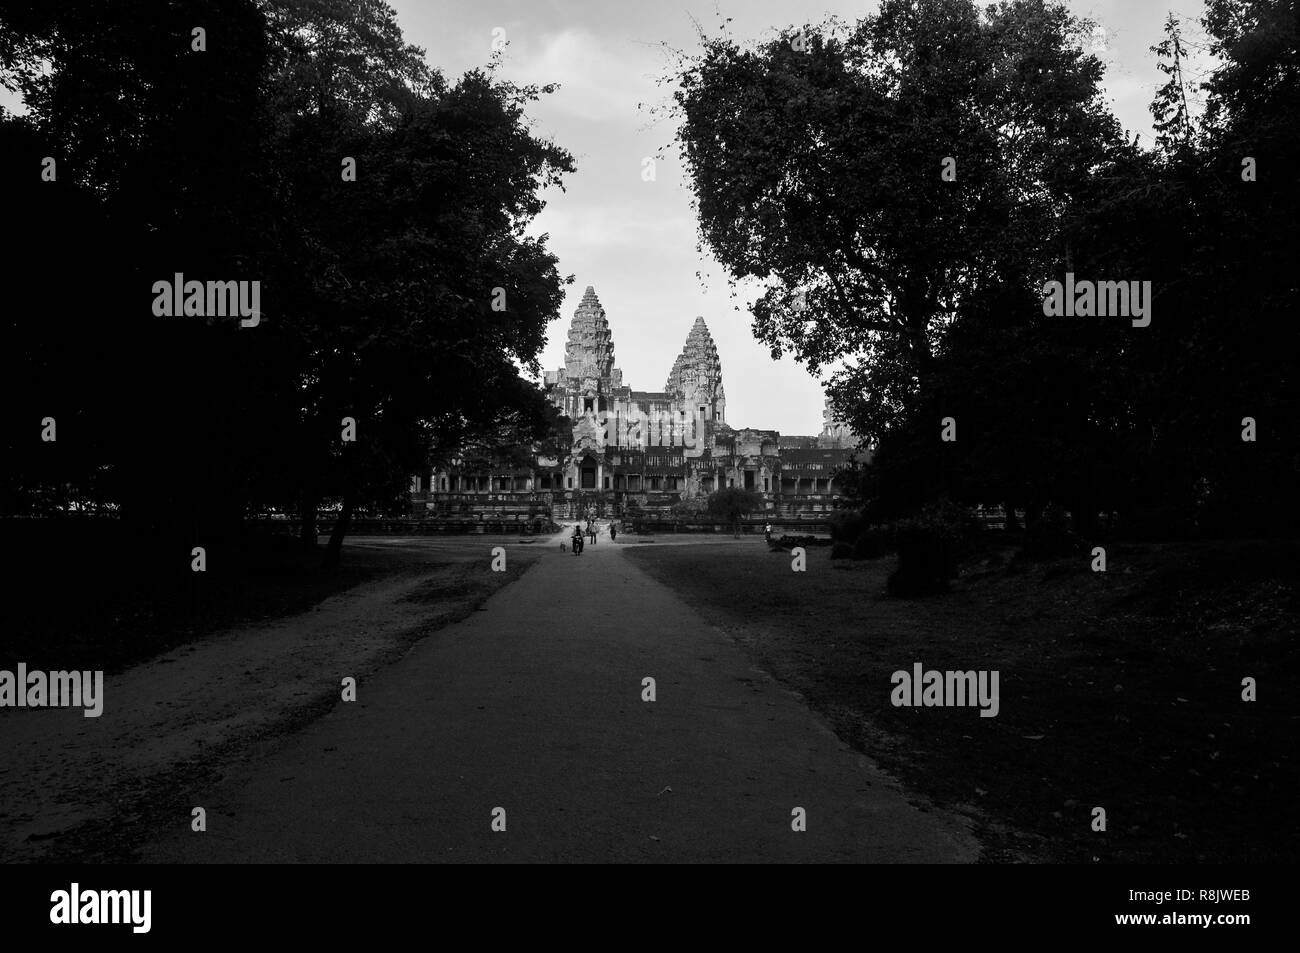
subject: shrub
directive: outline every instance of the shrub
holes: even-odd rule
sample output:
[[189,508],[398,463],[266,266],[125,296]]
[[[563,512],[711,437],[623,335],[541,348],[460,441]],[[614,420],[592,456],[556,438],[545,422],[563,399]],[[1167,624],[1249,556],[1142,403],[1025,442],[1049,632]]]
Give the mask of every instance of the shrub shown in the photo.
[[853,544],[867,528],[867,524],[864,512],[860,510],[850,509],[836,510],[829,518],[828,524],[832,540],[849,544]]
[[955,541],[934,527],[916,519],[902,520],[897,523],[898,566],[887,580],[887,590],[892,596],[913,597],[943,590],[955,572]]
[[879,527],[869,527],[858,536],[852,547],[852,558],[859,560],[881,558],[888,552],[889,546],[888,533],[886,529]]
[[914,518],[901,520],[894,524],[893,535],[898,554],[898,566],[888,579],[887,590],[893,596],[913,597],[944,590],[949,579],[956,577],[958,558],[978,537],[980,525],[964,508],[945,502],[930,507]]
[[845,542],[835,541],[832,546],[830,557],[832,560],[849,558],[853,556],[855,547]]
[[1063,510],[1055,507],[1049,507],[1040,518],[1028,526],[1025,532],[1021,553],[1023,557],[1031,561],[1038,561],[1058,558],[1074,554],[1082,550],[1084,546],[1082,539],[1070,529],[1068,519]]
[[[1163,541],[1186,540],[1194,535],[1196,527],[1188,508],[1176,503],[1137,506],[1121,514],[1117,533],[1123,538],[1140,541]],[[1205,520],[1207,527],[1219,521],[1220,514],[1212,514]]]

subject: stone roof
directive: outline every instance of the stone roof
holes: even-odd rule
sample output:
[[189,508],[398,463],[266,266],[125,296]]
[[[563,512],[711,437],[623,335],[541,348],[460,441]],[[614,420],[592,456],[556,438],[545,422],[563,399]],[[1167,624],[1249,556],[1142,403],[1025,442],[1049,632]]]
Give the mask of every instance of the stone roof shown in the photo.
[[779,440],[779,446],[783,453],[788,450],[803,449],[817,449],[819,446],[819,437],[807,435],[782,435]]
[[780,454],[783,466],[791,466],[796,467],[808,463],[833,463],[837,465],[848,462],[854,451],[847,449],[814,449],[782,448]]

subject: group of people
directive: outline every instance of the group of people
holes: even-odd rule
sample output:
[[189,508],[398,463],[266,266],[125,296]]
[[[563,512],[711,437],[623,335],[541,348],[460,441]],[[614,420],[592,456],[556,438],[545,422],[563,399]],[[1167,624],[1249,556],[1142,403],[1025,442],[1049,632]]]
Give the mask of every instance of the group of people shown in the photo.
[[[574,525],[570,541],[572,550],[575,555],[580,554],[585,546],[587,539],[594,546],[597,540],[597,531],[594,519],[588,517],[585,532],[580,522]],[[616,523],[611,519],[609,526],[609,533],[611,541],[615,540],[617,535]]]

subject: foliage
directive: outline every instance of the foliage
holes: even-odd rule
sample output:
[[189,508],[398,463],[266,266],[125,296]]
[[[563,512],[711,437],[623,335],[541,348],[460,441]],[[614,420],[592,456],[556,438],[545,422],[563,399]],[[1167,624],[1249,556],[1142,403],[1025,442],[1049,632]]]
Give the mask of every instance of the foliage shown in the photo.
[[852,558],[856,560],[873,559],[883,557],[889,551],[892,533],[881,527],[871,527],[863,530],[854,541],[852,549]]
[[[1082,49],[1089,25],[1052,0],[1022,0],[980,8],[968,0],[887,0],[859,23],[794,26],[770,41],[743,47],[724,31],[673,70],[681,150],[695,193],[702,242],[737,281],[758,281],[764,290],[752,309],[755,336],[776,354],[789,352],[814,370],[835,366],[827,394],[874,452],[871,464],[847,468],[839,482],[872,524],[903,519],[936,499],[1023,508],[1030,523],[1051,506],[1069,513],[1074,533],[1092,537],[1101,512],[1118,512],[1132,528],[1156,507],[1173,507],[1165,522],[1211,532],[1294,532],[1299,529],[1300,414],[1293,355],[1300,351],[1293,258],[1300,209],[1288,175],[1300,159],[1300,26],[1290,0],[1209,0],[1202,23],[1213,56],[1203,116],[1195,116],[1183,22],[1172,16],[1151,52],[1166,79],[1151,105],[1159,137],[1148,149],[1122,132],[1101,97],[1102,63]],[[1088,319],[1044,316],[1043,286],[1069,272],[1084,280],[1150,281],[1149,327],[1132,327],[1127,315]],[[1261,429],[1255,443],[1240,439],[1246,415]],[[941,420],[956,420],[956,441],[940,441]],[[957,160],[953,182],[940,176],[944,156]],[[1243,174],[1247,156],[1259,171],[1251,182]],[[806,34],[805,52],[790,42]]]
[[[173,523],[200,537],[235,528],[247,510],[296,508],[309,525],[320,504],[339,502],[333,556],[354,509],[391,509],[433,454],[455,449],[487,455],[552,437],[559,423],[540,389],[519,374],[536,370],[548,322],[557,317],[565,282],[544,242],[523,232],[542,207],[540,192],[574,168],[568,153],[533,133],[525,110],[550,87],[518,87],[477,69],[449,82],[401,37],[392,9],[378,0],[279,0],[158,4],[137,0],[88,0],[74,4],[13,4],[0,11],[0,80],[23,93],[28,115],[0,117],[7,221],[26,223],[14,261],[33,293],[3,328],[0,372],[7,404],[21,419],[58,419],[56,453],[30,439],[15,440],[0,502],[6,512],[31,512],[57,486],[75,486],[139,524]],[[149,314],[151,284],[178,272],[197,280],[259,280],[262,300],[258,327]],[[43,183],[34,173],[44,155],[58,156],[58,183]],[[190,52],[193,23],[209,23],[206,53]],[[356,159],[356,181],[342,181],[341,157]],[[340,440],[344,417],[356,420],[356,442]],[[505,311],[491,308],[497,287],[505,293]],[[57,309],[44,289],[61,289]]]
[[1056,507],[1050,507],[1040,518],[1027,527],[1022,544],[1022,554],[1031,561],[1043,561],[1077,554],[1084,550],[1084,541],[1071,530],[1068,518],[1064,511]]
[[851,509],[841,509],[832,513],[828,520],[828,526],[832,540],[853,543],[867,526],[865,516],[861,510]]
[[743,517],[762,508],[763,502],[762,496],[754,491],[733,487],[727,487],[715,491],[709,495],[707,505],[708,514],[718,520],[737,527]]
[[671,505],[670,511],[675,517],[686,518],[697,517],[708,512],[709,504],[707,499],[697,497],[679,500]]
[[977,521],[964,508],[947,501],[942,501],[921,511],[917,516],[897,521],[892,527],[892,535],[898,554],[898,565],[887,581],[887,591],[893,596],[916,597],[945,590],[949,580],[957,576],[958,560],[968,553],[982,531]]

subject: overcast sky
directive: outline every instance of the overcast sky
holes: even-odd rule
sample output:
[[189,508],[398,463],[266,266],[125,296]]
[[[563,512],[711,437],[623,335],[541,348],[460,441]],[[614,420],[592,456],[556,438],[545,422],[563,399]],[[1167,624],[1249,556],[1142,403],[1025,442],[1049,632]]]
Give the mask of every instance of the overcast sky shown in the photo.
[[[562,192],[554,190],[532,232],[548,232],[563,275],[574,275],[560,320],[552,324],[543,364],[548,370],[560,367],[569,320],[587,284],[595,287],[611,324],[617,364],[631,388],[659,391],[697,315],[704,316],[721,354],[729,424],[814,435],[821,429],[822,392],[819,383],[791,359],[774,362],[752,336],[744,296],[735,301],[718,265],[696,251],[697,232],[668,122],[646,108],[667,103],[669,88],[655,84],[669,67],[665,47],[690,51],[698,48],[693,17],[711,34],[724,17],[732,34],[742,40],[762,38],[783,27],[824,21],[829,13],[850,22],[876,10],[876,0],[832,3],[827,0],[488,0],[446,2],[391,0],[408,41],[426,49],[430,62],[450,78],[489,62],[495,28],[504,30],[507,43],[500,75],[515,82],[562,85],[532,109],[537,131],[574,153],[577,169]],[[1075,14],[1097,21],[1105,30],[1106,92],[1123,126],[1151,142],[1149,103],[1161,78],[1147,49],[1160,40],[1163,21],[1171,9],[1190,22],[1203,14],[1203,0],[1067,0]],[[655,182],[642,181],[642,159],[658,155]],[[1200,35],[1195,23],[1187,23],[1187,36]],[[13,109],[12,96],[0,100]]]
[[[408,40],[426,49],[431,62],[450,77],[489,60],[494,27],[504,29],[508,43],[500,75],[518,82],[562,84],[559,90],[535,106],[536,129],[575,154],[577,169],[562,192],[553,192],[535,230],[548,232],[563,275],[574,275],[560,320],[553,324],[542,364],[550,370],[561,365],[568,323],[586,285],[594,285],[611,325],[616,358],[626,384],[640,390],[660,390],[696,316],[703,315],[720,350],[729,424],[813,435],[821,429],[822,392],[818,381],[791,359],[774,362],[753,338],[744,300],[733,300],[720,267],[696,253],[697,233],[669,124],[641,106],[666,103],[669,89],[655,83],[669,65],[663,46],[690,51],[698,46],[692,16],[711,34],[722,16],[733,18],[728,29],[741,40],[763,37],[778,28],[824,20],[829,13],[851,21],[877,9],[875,1],[831,3],[826,0],[686,0],[639,2],[600,0],[479,0],[473,4],[391,0]],[[1075,14],[1098,21],[1106,29],[1107,95],[1123,125],[1151,142],[1149,103],[1160,78],[1147,48],[1159,41],[1167,11],[1199,18],[1199,0],[1081,0],[1068,3]],[[642,158],[661,154],[654,183],[641,181]]]

